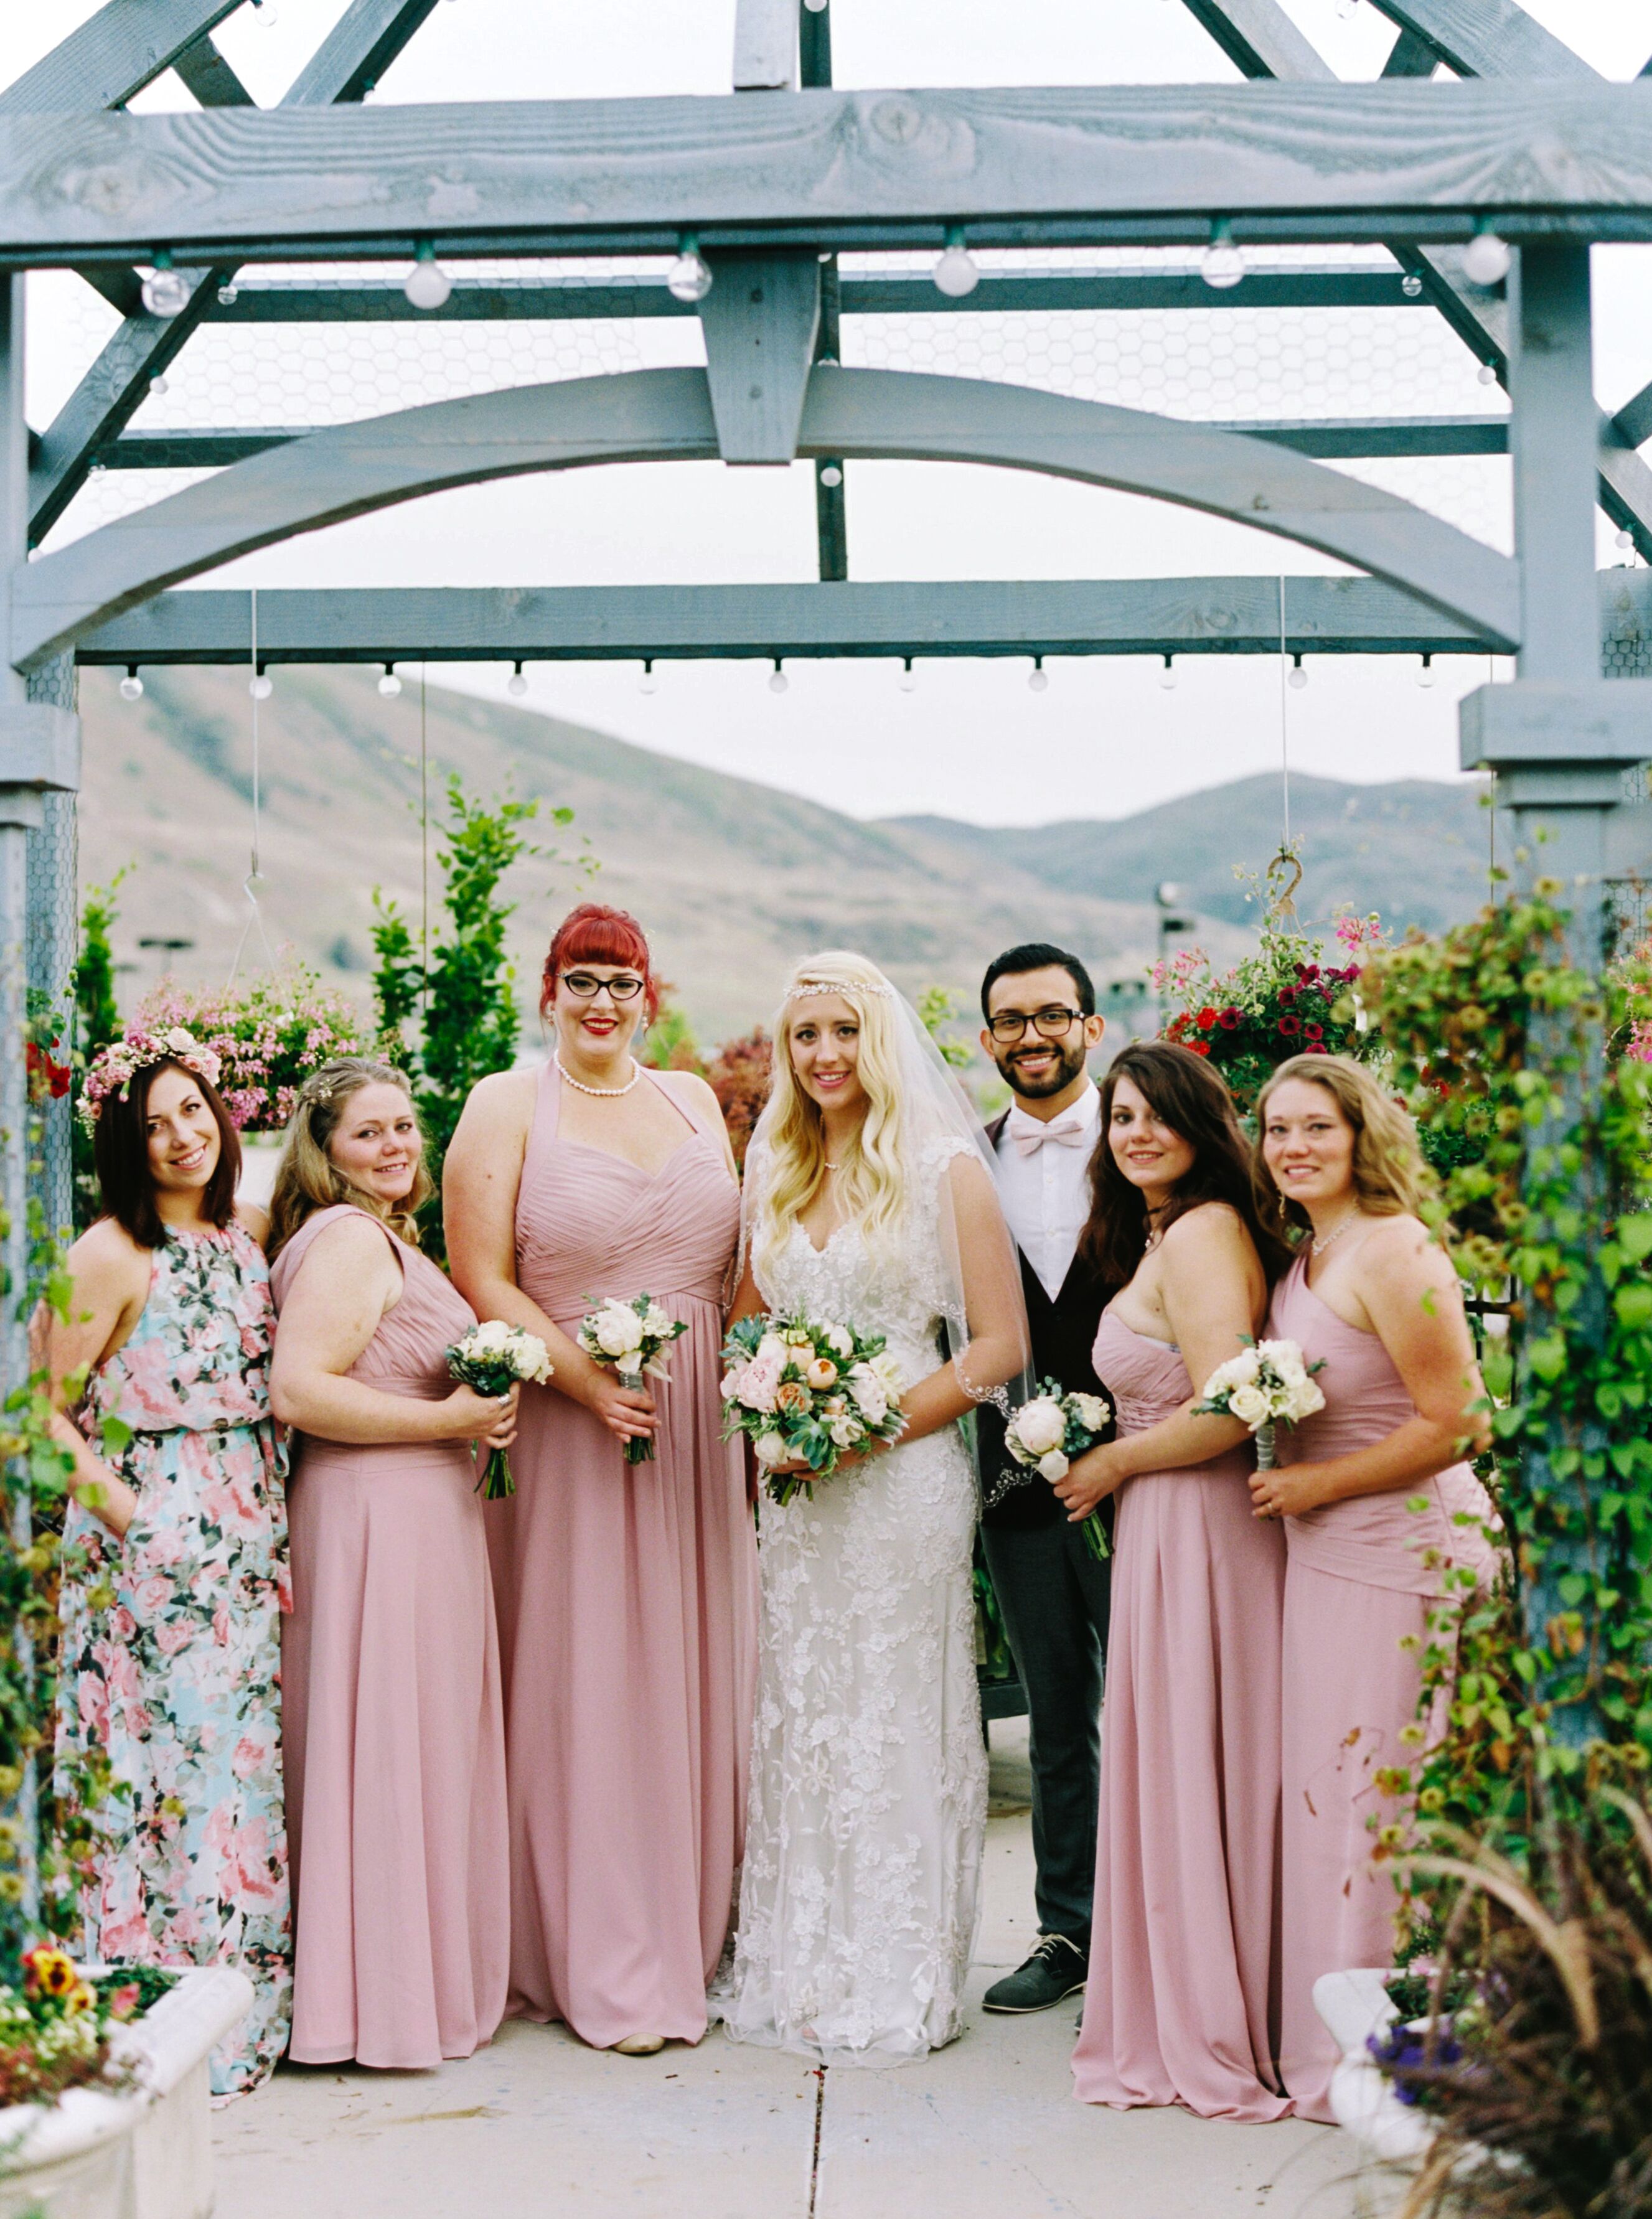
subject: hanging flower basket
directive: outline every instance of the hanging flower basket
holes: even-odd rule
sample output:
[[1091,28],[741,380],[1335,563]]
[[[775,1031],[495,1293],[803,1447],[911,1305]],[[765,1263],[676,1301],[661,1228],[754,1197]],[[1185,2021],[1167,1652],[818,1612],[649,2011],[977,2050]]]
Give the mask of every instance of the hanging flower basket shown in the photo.
[[286,1126],[301,1082],[312,1072],[338,1056],[372,1052],[372,1030],[340,993],[322,986],[316,973],[297,962],[220,990],[189,989],[165,981],[143,1003],[135,1019],[139,1028],[155,1033],[182,1025],[219,1057],[221,1071],[219,1089],[233,1123],[245,1134],[278,1133]]

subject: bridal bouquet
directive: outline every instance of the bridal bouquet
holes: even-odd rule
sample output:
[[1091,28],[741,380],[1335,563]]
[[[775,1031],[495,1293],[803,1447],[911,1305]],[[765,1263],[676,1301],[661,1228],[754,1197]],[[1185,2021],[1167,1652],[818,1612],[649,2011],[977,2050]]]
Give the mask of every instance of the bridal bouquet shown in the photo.
[[[498,1320],[477,1324],[446,1352],[450,1375],[488,1397],[503,1395],[519,1381],[543,1383],[550,1378],[553,1369],[543,1341],[525,1330]],[[488,1501],[512,1496],[515,1490],[506,1450],[495,1447],[490,1453],[477,1488]]]
[[[830,1476],[844,1452],[898,1439],[905,1426],[899,1405],[901,1372],[881,1336],[862,1335],[846,1324],[755,1315],[731,1327],[724,1352],[724,1438],[742,1432],[750,1438],[773,1500],[784,1507],[799,1489],[812,1497],[813,1478]],[[776,1474],[774,1467],[791,1462],[806,1463],[810,1476]]]
[[[1065,1394],[1055,1380],[1040,1381],[1034,1395],[1015,1412],[1005,1428],[1006,1446],[1016,1463],[1053,1483],[1066,1476],[1071,1460],[1095,1445],[1113,1414],[1110,1404],[1100,1395],[1080,1392]],[[1092,1557],[1102,1562],[1111,1555],[1111,1546],[1099,1508],[1083,1522],[1083,1532]]]
[[[585,1315],[578,1333],[579,1346],[597,1363],[613,1368],[622,1386],[635,1392],[642,1390],[645,1374],[664,1381],[668,1376],[663,1352],[688,1328],[645,1292],[632,1298],[608,1297]],[[624,1460],[632,1464],[655,1458],[655,1451],[651,1436],[628,1438],[624,1446]]]
[[1294,1425],[1324,1407],[1325,1398],[1310,1375],[1324,1368],[1323,1358],[1308,1366],[1299,1345],[1289,1339],[1248,1342],[1242,1353],[1220,1366],[1205,1384],[1202,1399],[1194,1408],[1200,1414],[1231,1415],[1240,1420],[1256,1437],[1258,1470],[1275,1468],[1276,1427],[1281,1424]]

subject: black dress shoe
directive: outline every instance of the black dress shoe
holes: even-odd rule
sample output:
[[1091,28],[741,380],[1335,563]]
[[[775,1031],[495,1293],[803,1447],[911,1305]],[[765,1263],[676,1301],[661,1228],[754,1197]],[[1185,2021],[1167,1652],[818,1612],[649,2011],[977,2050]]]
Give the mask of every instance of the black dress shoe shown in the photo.
[[1014,1972],[990,1986],[984,1998],[984,2009],[995,2013],[1019,2015],[1038,2012],[1051,2008],[1084,1986],[1088,1973],[1088,1951],[1063,1935],[1049,1934],[1043,1936],[1028,1958]]

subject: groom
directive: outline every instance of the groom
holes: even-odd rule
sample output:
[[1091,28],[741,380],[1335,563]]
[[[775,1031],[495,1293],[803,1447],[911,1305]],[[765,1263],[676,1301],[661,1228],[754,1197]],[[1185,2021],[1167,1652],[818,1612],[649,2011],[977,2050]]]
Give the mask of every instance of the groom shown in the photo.
[[[1039,1942],[1023,1965],[986,1991],[985,2009],[1024,2014],[1049,2008],[1084,1986],[1088,1974],[1099,1790],[1099,1719],[1111,1564],[1098,1562],[1048,1484],[1034,1473],[992,1505],[993,1484],[1009,1464],[1001,1419],[986,1403],[978,1412],[982,1476],[989,1503],[982,1516],[984,1551],[1028,1708]],[[1035,1378],[1053,1377],[1064,1390],[1102,1391],[1090,1359],[1106,1296],[1099,1278],[1076,1251],[1090,1209],[1090,1163],[1099,1136],[1099,1096],[1086,1062],[1104,1032],[1090,975],[1078,958],[1049,943],[1030,943],[1007,950],[989,967],[982,984],[983,1042],[1016,1099],[988,1130],[1004,1211],[1019,1247]]]

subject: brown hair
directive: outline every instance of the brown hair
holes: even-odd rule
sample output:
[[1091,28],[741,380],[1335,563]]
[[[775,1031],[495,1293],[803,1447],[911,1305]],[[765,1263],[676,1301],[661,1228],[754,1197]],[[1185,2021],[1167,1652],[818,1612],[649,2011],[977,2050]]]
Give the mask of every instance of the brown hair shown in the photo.
[[197,1091],[216,1122],[220,1141],[219,1159],[201,1197],[201,1215],[221,1231],[233,1220],[242,1160],[239,1134],[214,1084],[176,1059],[169,1058],[143,1066],[131,1078],[123,1091],[110,1091],[100,1104],[94,1130],[94,1161],[102,1213],[117,1221],[139,1246],[152,1249],[164,1246],[170,1235],[158,1208],[154,1178],[149,1159],[146,1128],[148,1097],[155,1079],[165,1071],[177,1071]]
[[391,1205],[351,1183],[329,1156],[329,1145],[357,1092],[373,1083],[391,1085],[413,1100],[408,1075],[387,1060],[370,1057],[343,1057],[312,1073],[301,1085],[287,1131],[271,1197],[268,1256],[271,1261],[316,1210],[348,1203],[382,1219],[408,1246],[419,1246],[417,1215],[436,1190],[421,1150],[411,1192],[399,1205]]
[[1080,1252],[1108,1286],[1117,1288],[1131,1279],[1146,1251],[1149,1230],[1146,1197],[1120,1171],[1109,1143],[1110,1120],[1118,1083],[1127,1077],[1158,1118],[1193,1147],[1196,1161],[1177,1184],[1158,1228],[1161,1233],[1179,1216],[1207,1202],[1222,1202],[1234,1209],[1252,1240],[1270,1283],[1288,1266],[1291,1252],[1281,1235],[1263,1221],[1256,1204],[1248,1153],[1228,1090],[1209,1065],[1184,1047],[1165,1041],[1133,1041],[1116,1057],[1102,1080],[1098,1140],[1091,1162],[1091,1211],[1079,1242]]
[[1252,1177],[1259,1210],[1265,1222],[1283,1236],[1310,1223],[1306,1209],[1281,1193],[1266,1166],[1264,1153],[1267,1105],[1273,1092],[1284,1083],[1295,1079],[1319,1086],[1330,1095],[1353,1130],[1352,1183],[1357,1206],[1363,1214],[1374,1216],[1419,1213],[1432,1178],[1419,1146],[1413,1120],[1368,1068],[1343,1055],[1301,1054],[1278,1066],[1260,1091],[1256,1105],[1257,1135],[1252,1150]]

